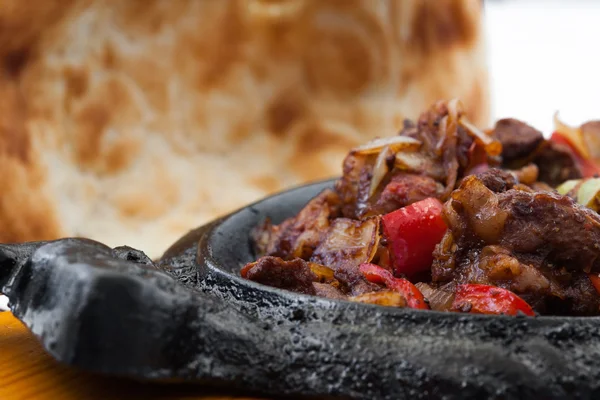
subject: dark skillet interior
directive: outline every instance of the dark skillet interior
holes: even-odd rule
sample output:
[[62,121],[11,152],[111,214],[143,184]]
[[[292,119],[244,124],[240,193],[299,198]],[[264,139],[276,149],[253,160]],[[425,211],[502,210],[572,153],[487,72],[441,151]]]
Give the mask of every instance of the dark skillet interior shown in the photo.
[[295,213],[331,181],[293,189],[259,202],[194,231],[175,243],[156,264],[134,249],[111,249],[96,242],[77,239],[18,245],[0,245],[0,290],[9,296],[13,313],[37,335],[48,352],[62,362],[92,371],[146,379],[199,381],[274,395],[379,399],[581,398],[600,398],[600,320],[596,318],[538,318],[483,316],[400,309],[330,300],[287,292],[243,280],[237,272],[243,264],[254,259],[248,232],[268,215],[276,222]]

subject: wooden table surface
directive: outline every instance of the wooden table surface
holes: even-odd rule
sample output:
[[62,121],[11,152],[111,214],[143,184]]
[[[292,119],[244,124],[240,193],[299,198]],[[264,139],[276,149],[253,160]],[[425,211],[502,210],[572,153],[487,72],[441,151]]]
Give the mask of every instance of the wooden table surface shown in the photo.
[[35,337],[9,312],[0,312],[0,400],[30,400],[34,399],[75,400],[143,399],[154,400],[233,400],[250,399],[247,397],[239,397],[225,396],[197,385],[152,384],[99,376],[76,370],[57,363],[43,349]]

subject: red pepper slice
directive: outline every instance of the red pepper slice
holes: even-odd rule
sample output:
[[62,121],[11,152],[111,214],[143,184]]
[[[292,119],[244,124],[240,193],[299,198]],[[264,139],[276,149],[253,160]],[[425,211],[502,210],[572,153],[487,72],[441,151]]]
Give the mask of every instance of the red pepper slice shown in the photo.
[[519,311],[528,316],[534,316],[535,314],[533,310],[525,301],[515,294],[510,291],[499,287],[479,284],[465,284],[457,286],[455,297],[452,307],[452,311],[459,311],[483,314],[498,314],[517,315]]
[[364,263],[360,265],[360,271],[365,277],[369,281],[373,283],[383,283],[390,289],[399,293],[405,298],[409,307],[417,309],[429,309],[429,307],[425,301],[424,297],[417,287],[407,280],[402,278],[396,278],[387,270],[377,265],[369,263]]
[[599,295],[600,293],[600,276],[599,276],[595,274],[588,274],[588,276],[592,284],[596,290]]
[[550,140],[556,143],[564,145],[568,147],[572,152],[576,162],[579,167],[584,178],[588,177],[592,177],[600,173],[600,167],[592,160],[583,156],[577,149],[569,140],[569,139],[562,134],[558,132],[554,132],[551,136]]
[[437,198],[428,198],[382,216],[384,234],[388,241],[395,275],[403,274],[410,278],[418,273],[429,270],[433,261],[433,252],[436,245],[440,242],[446,231],[447,227],[442,217],[443,204]]
[[240,275],[244,278],[246,278],[248,273],[257,263],[258,262],[252,262],[245,265],[245,266],[241,268],[240,273]]

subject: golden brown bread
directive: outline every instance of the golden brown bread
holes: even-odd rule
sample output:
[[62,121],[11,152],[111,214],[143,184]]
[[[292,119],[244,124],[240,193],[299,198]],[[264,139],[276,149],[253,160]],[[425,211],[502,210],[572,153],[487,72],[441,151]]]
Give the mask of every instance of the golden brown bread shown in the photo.
[[487,78],[481,26],[481,2],[476,0],[397,1],[309,0],[125,0],[117,2],[94,0],[5,0],[0,10],[0,168],[4,179],[0,199],[0,241],[25,241],[76,235],[92,237],[111,245],[129,244],[156,256],[188,229],[269,193],[297,183],[338,175],[343,154],[359,141],[396,133],[405,117],[414,117],[437,98],[461,97],[475,123],[486,124],[488,116]]

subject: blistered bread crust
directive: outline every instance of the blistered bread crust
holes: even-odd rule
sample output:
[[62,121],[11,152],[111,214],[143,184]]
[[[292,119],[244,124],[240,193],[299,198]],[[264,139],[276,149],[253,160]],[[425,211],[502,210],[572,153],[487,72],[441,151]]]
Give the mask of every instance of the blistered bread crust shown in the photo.
[[181,234],[209,220],[284,187],[339,174],[343,157],[350,147],[373,137],[395,134],[406,117],[415,117],[436,99],[461,97],[472,121],[484,126],[488,121],[488,92],[481,24],[481,1],[228,0],[208,1],[125,0],[111,3],[99,0],[4,0],[0,13],[0,170],[4,179],[0,196],[0,242],[49,239],[65,236],[88,236],[112,245],[128,244],[156,257]]

